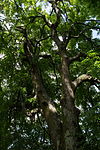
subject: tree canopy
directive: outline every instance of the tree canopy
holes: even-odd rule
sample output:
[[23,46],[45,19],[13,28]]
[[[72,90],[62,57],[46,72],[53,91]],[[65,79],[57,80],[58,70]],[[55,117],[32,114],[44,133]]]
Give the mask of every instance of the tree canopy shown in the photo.
[[[1,0],[0,7],[1,12],[0,13],[0,149],[5,150],[54,150],[52,149],[61,150],[63,145],[65,145],[63,150],[74,150],[73,147],[76,146],[78,150],[86,149],[95,150],[99,150],[100,144],[100,130],[99,126],[100,120],[99,116],[100,110],[99,111],[100,99],[100,21],[100,16],[99,12],[100,8],[100,4],[99,0],[94,1],[82,0],[14,0]],[[81,136],[77,135],[82,131],[82,140],[84,136],[85,141],[79,149],[76,143],[81,142]],[[72,139],[67,137],[71,135]],[[80,127],[81,131],[79,131]]]

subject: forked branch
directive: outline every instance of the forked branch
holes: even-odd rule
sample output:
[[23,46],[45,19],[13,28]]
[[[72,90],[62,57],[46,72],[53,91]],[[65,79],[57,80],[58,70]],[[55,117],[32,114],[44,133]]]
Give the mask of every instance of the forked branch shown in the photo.
[[100,80],[96,79],[98,78],[93,78],[92,76],[87,74],[84,74],[80,76],[72,82],[74,86],[74,90],[75,89],[82,83],[88,81],[92,83],[93,84],[97,83],[100,84]]

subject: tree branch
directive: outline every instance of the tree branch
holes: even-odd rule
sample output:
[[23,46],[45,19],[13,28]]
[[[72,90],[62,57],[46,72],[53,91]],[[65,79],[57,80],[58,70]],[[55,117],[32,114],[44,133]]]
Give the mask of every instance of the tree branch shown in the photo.
[[34,19],[41,18],[42,18],[46,24],[49,28],[51,27],[52,23],[47,20],[45,16],[44,14],[43,16],[40,12],[39,15],[27,17],[30,19],[30,23],[32,23],[36,20]]
[[[48,95],[46,90],[43,84],[43,82],[40,71],[38,66],[38,62],[36,61],[37,62],[32,62],[31,68],[31,72],[33,85],[35,88],[35,92],[37,96],[37,99],[42,110],[44,116],[47,122],[49,128],[50,134],[53,140],[53,142],[56,148],[57,146],[57,141],[60,140],[60,127],[61,129],[60,125],[61,123],[56,109],[53,103]],[[59,134],[58,132],[59,130]]]
[[44,21],[49,28],[51,28],[52,23],[47,20],[45,16],[46,15],[42,15],[42,17]]
[[42,109],[43,114],[47,122],[49,128],[50,134],[52,138],[52,141],[56,148],[57,148],[57,141],[61,140],[60,139],[60,132],[61,126],[60,128],[61,121],[60,123],[59,117],[57,111],[55,107],[51,101],[48,95],[47,94],[46,90],[42,82],[43,82],[41,78],[41,76],[39,72],[38,66],[37,66],[35,72],[33,67],[33,69],[32,78],[33,76],[32,80],[33,78],[33,84],[37,85],[36,86],[36,88],[37,98]]
[[[44,86],[42,78],[38,64],[38,61],[36,56],[34,55],[36,54],[31,53],[31,52],[33,48],[32,43],[31,43],[29,38],[28,37],[28,33],[27,35],[26,29],[25,29],[21,27],[20,27],[16,29],[22,33],[24,38],[25,38],[24,46],[24,50],[27,58],[29,62],[31,65],[31,72],[33,87],[35,88],[35,92],[40,106],[42,110],[44,116],[47,122],[49,128],[50,134],[53,140],[53,143],[55,146],[57,150],[58,143],[56,142],[60,141],[60,134],[61,126],[61,122],[58,115],[57,111],[53,103],[48,95],[48,94]],[[43,40],[47,39],[47,37],[45,39],[41,39],[41,40],[37,42],[39,42]]]
[[[89,37],[85,36],[85,34],[84,34],[86,30],[93,29],[97,30],[100,29],[100,28],[99,24],[98,26],[94,26],[87,24],[83,22],[76,22],[73,24],[72,25],[70,29],[70,32],[74,30],[74,28],[72,28],[76,25],[80,25],[83,26],[83,30],[82,30],[77,34],[79,35],[71,35],[70,33],[70,38],[78,38],[82,35],[88,40],[90,41],[92,39]],[[91,20],[90,19],[90,21],[91,21]],[[92,19],[92,21],[93,21],[93,20]],[[85,27],[85,28],[84,29],[84,27]]]
[[56,29],[60,23],[61,11],[59,7],[56,6],[58,5],[52,5],[53,8],[56,15],[56,19],[55,23],[50,26],[55,29]]
[[[81,22],[77,22],[74,24],[79,24],[87,27],[87,29],[100,29],[100,27],[98,26],[92,26],[88,24]],[[96,21],[94,20],[85,20],[88,21]],[[97,22],[98,22],[98,21],[97,20]]]
[[86,58],[87,56],[87,54],[81,52],[79,53],[75,56],[73,57],[69,57],[69,64],[70,64],[75,61],[80,61],[80,59],[81,57]]
[[93,78],[92,76],[87,74],[82,74],[84,75],[81,75],[76,79],[72,82],[74,86],[74,90],[75,89],[82,83],[88,81],[95,84],[96,83],[100,84],[100,80],[96,79],[98,78]]

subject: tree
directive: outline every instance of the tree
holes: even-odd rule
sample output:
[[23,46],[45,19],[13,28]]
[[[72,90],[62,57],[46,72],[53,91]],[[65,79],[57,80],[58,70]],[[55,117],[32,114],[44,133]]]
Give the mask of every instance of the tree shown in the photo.
[[82,1],[84,0],[79,1],[79,0],[76,2],[80,3],[78,2],[85,4],[83,5],[87,8],[85,9],[90,9],[90,15],[94,17],[97,16],[95,17],[100,18],[99,12],[98,11],[100,8],[99,0],[96,0],[95,2],[92,0],[88,0],[90,1],[86,0]]
[[[50,149],[50,145],[52,145],[52,149],[57,150],[74,150],[99,149],[98,143],[99,143],[98,127],[93,126],[93,120],[98,126],[98,121],[99,119],[98,114],[99,86],[100,82],[99,78],[100,70],[99,71],[100,65],[99,39],[93,37],[92,31],[96,29],[99,34],[100,25],[99,20],[94,19],[88,9],[85,9],[84,5],[80,5],[77,1],[72,0],[64,1],[45,1],[19,0],[9,1],[11,0],[4,0],[1,5],[2,13],[0,30],[1,38],[1,51],[4,55],[1,60],[1,74],[0,78],[1,88],[0,86],[1,94],[1,98],[0,115],[3,116],[1,124],[1,137],[2,141],[1,146],[2,149],[39,149],[42,143],[43,149]],[[10,137],[6,144],[4,141],[9,137]],[[83,107],[79,110],[78,106]],[[95,144],[91,143],[95,140]],[[31,140],[35,141],[33,144]]]

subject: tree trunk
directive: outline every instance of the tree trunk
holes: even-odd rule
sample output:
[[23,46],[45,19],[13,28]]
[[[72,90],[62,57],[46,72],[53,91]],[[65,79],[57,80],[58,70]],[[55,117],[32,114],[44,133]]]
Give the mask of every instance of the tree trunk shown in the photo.
[[67,42],[66,44],[63,42],[59,40],[56,30],[53,30],[52,33],[52,37],[53,39],[56,43],[58,47],[61,59],[61,69],[62,89],[62,95],[63,97],[61,101],[62,113],[62,118],[60,118],[56,109],[54,105],[51,101],[50,97],[49,97],[43,84],[43,82],[38,65],[38,60],[33,62],[32,60],[33,58],[32,57],[29,49],[30,49],[28,42],[30,40],[27,40],[27,48],[26,50],[28,55],[27,56],[32,68],[32,77],[33,85],[35,86],[36,94],[38,101],[45,119],[48,125],[48,127],[51,138],[54,148],[54,150],[83,150],[84,142],[84,138],[82,137],[82,133],[79,124],[79,111],[75,106],[75,102],[74,104],[75,98],[75,92],[74,94],[75,87],[75,83],[77,82],[72,82],[70,78],[69,71],[69,60],[66,54],[66,48]]
[[61,52],[61,65],[62,63],[61,69],[62,85],[63,91],[62,108],[63,115],[62,118],[62,130],[61,132],[63,133],[62,138],[63,138],[62,142],[63,142],[61,145],[59,150],[63,149],[64,150],[80,150],[83,145],[84,137],[83,139],[82,134],[79,124],[79,113],[80,113],[78,109],[76,108],[74,103],[75,99],[74,91],[71,80],[70,79],[69,74],[68,63],[68,59],[66,55],[67,54],[63,52],[65,51]]
[[56,109],[54,105],[51,101],[49,97],[43,84],[43,83],[40,72],[39,71],[38,65],[37,63],[32,65],[32,73],[33,85],[35,85],[37,98],[40,106],[41,106],[42,112],[46,120],[53,145],[55,150],[81,150],[83,146],[84,139],[83,139],[81,130],[79,124],[79,111],[75,106],[75,102],[74,104],[75,98],[73,82],[70,80],[69,69],[69,61],[65,52],[64,51],[63,47],[62,46],[62,51],[60,51],[61,59],[61,69],[62,87],[62,93],[63,97],[61,101],[62,113],[62,118],[60,119]]
[[42,109],[43,114],[47,122],[49,131],[53,145],[55,150],[81,150],[83,145],[83,139],[81,130],[79,124],[79,111],[75,106],[74,102],[75,100],[74,89],[72,85],[72,83],[69,77],[68,61],[65,53],[61,53],[61,61],[62,67],[61,65],[61,70],[62,86],[63,96],[61,104],[62,108],[62,119],[60,119],[57,113],[55,106],[52,104],[50,99],[46,92],[46,91],[42,83],[42,80],[39,73],[38,66],[33,67],[34,68],[36,67],[36,69],[33,69],[33,82],[35,83],[36,87],[37,97],[39,101],[39,103]]

